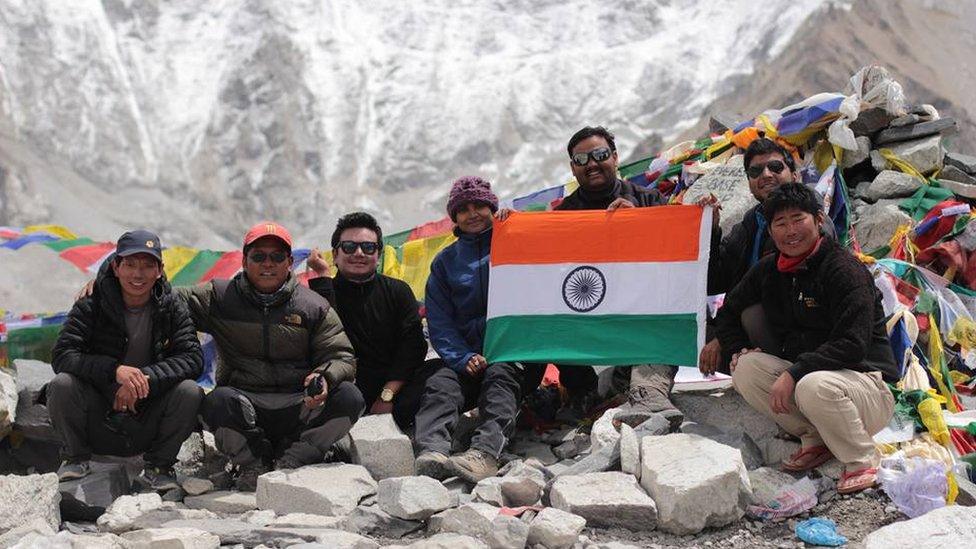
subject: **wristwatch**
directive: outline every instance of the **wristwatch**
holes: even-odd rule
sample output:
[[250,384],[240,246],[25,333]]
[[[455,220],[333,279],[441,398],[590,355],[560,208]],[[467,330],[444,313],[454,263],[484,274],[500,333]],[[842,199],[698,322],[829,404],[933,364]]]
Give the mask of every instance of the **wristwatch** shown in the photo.
[[388,388],[384,388],[380,395],[380,401],[387,403],[392,402],[395,395],[394,391]]

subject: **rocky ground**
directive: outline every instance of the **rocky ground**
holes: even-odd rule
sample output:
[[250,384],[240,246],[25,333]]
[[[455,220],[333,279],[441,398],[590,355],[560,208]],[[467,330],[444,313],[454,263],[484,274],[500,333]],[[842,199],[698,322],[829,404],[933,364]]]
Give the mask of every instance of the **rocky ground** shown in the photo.
[[[1,385],[16,384],[17,400],[10,402],[10,390],[3,391],[5,410],[15,409],[10,433],[0,445],[0,484],[0,548],[11,547],[286,547],[492,547],[622,548],[627,547],[805,547],[794,533],[795,524],[812,516],[833,519],[852,547],[917,547],[921,539],[943,534],[957,547],[976,542],[976,508],[957,506],[936,511],[909,523],[879,489],[852,496],[838,496],[833,488],[840,464],[830,462],[809,474],[817,491],[807,510],[780,522],[756,520],[746,513],[747,505],[767,502],[798,479],[771,467],[797,446],[781,438],[775,426],[748,408],[736,394],[723,387],[674,395],[687,420],[679,433],[667,434],[667,421],[656,417],[633,429],[614,426],[612,408],[591,425],[541,432],[519,431],[499,475],[469,487],[455,478],[442,482],[414,475],[411,442],[386,416],[369,416],[359,421],[340,451],[353,463],[328,463],[261,475],[256,492],[236,492],[209,433],[195,434],[183,445],[177,470],[183,487],[166,493],[130,493],[131,481],[142,467],[138,460],[99,461],[89,478],[59,484],[51,470],[58,464],[49,424],[29,400],[49,373],[44,363],[17,360],[17,372]],[[475,421],[469,420],[458,441]]]

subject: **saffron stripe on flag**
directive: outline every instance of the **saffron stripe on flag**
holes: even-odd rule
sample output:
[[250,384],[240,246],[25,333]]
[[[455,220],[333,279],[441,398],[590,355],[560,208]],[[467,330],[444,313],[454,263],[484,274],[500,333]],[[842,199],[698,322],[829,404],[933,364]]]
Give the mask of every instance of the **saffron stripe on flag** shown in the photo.
[[[489,362],[517,361],[522,362],[548,362],[571,365],[606,365],[665,364],[684,366],[697,365],[698,333],[698,322],[696,313],[667,315],[531,315],[489,318],[484,350]],[[544,342],[526,334],[545,334]]]
[[[504,221],[495,223],[492,240],[491,265],[562,263],[659,262],[694,261],[699,259],[699,240],[678,237],[682,235],[698,235],[701,226],[702,208],[698,206],[673,206],[667,207],[622,209],[612,212],[600,211],[557,211],[541,213],[514,212]],[[580,224],[586,224],[587,231],[579,231]],[[511,223],[516,217],[519,223]]]

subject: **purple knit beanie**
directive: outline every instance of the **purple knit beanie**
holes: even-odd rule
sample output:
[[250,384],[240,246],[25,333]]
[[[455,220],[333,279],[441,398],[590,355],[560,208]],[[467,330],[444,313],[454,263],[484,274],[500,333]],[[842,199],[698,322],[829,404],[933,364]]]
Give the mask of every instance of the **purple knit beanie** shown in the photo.
[[488,181],[476,176],[464,176],[454,181],[449,196],[447,211],[452,221],[456,221],[457,212],[468,203],[477,203],[489,206],[493,213],[498,211],[498,198],[491,190],[491,185]]

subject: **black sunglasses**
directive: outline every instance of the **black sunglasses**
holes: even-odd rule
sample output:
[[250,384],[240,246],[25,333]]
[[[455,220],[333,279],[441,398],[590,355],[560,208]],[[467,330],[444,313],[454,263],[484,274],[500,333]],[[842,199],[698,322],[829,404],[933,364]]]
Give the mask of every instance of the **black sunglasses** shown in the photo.
[[602,147],[586,152],[575,153],[570,156],[573,163],[579,166],[584,166],[588,163],[590,158],[591,158],[598,163],[606,160],[610,158],[612,154],[611,150],[606,147]]
[[786,167],[784,163],[778,160],[774,160],[763,164],[755,164],[750,166],[746,171],[749,178],[758,178],[763,172],[765,168],[768,168],[772,173],[777,174],[781,173]]
[[379,243],[367,241],[362,242],[348,241],[341,241],[338,246],[344,253],[350,255],[354,254],[358,247],[365,255],[371,255],[375,253],[379,250]]
[[248,257],[252,262],[258,263],[262,263],[270,257],[273,263],[279,264],[285,261],[291,255],[282,251],[278,251],[267,253],[260,251],[254,251],[249,254]]

